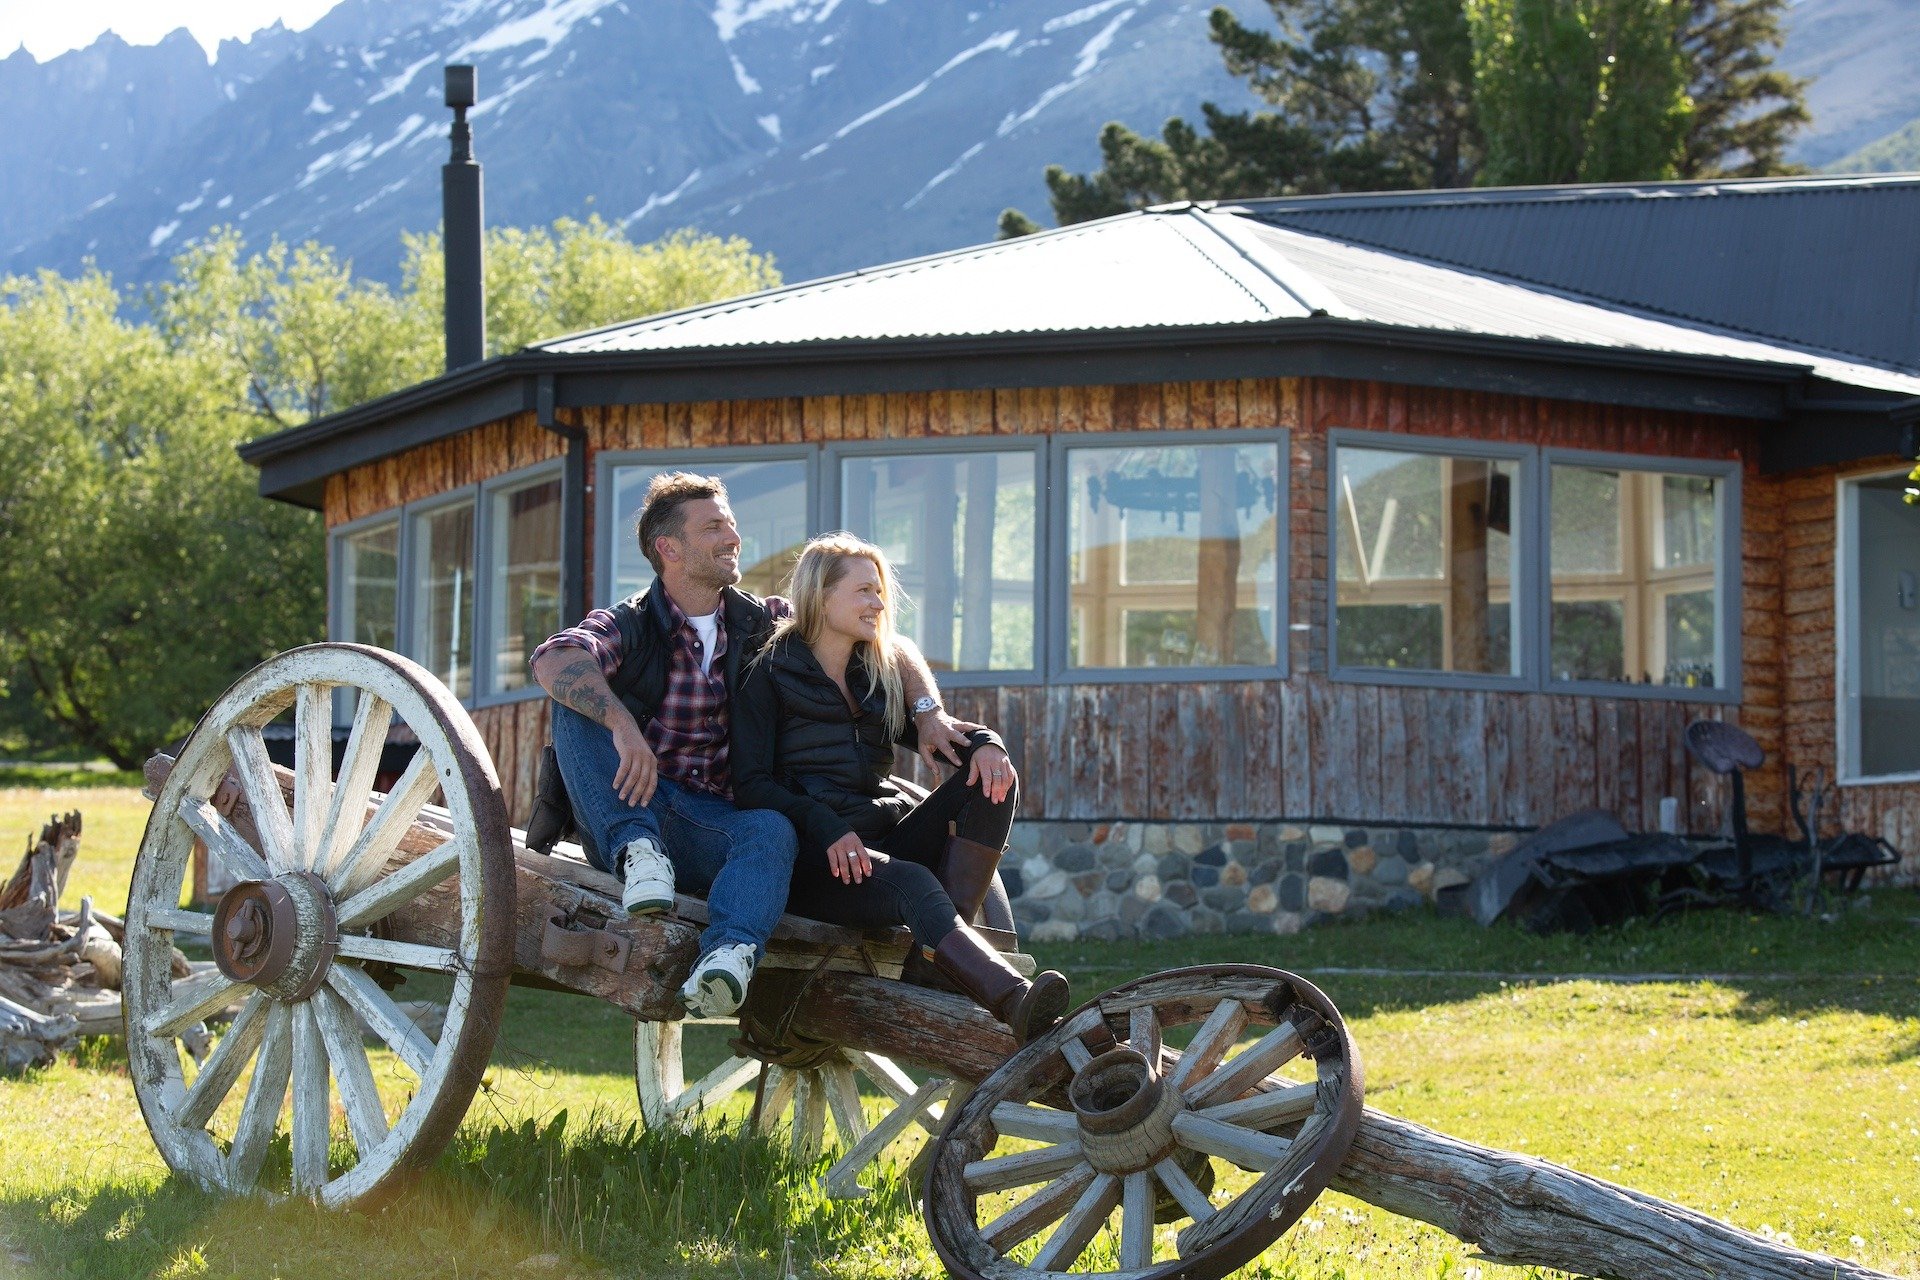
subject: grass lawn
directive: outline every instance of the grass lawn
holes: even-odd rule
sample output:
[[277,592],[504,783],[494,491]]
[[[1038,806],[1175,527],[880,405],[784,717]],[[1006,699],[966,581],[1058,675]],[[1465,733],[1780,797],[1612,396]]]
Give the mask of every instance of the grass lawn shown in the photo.
[[[1540,939],[1423,916],[1322,929],[1297,937],[1215,937],[1154,944],[1077,944],[1035,949],[1086,995],[1135,975],[1175,965],[1235,960],[1280,965],[1311,975],[1344,1011],[1365,1059],[1369,1104],[1476,1143],[1525,1152],[1899,1275],[1920,1278],[1920,893],[1883,890],[1833,923],[1711,914],[1584,939]],[[881,1277],[941,1275],[914,1210],[892,1179],[861,1203],[826,1202],[776,1146],[734,1137],[741,1099],[719,1118],[716,1133],[689,1138],[635,1132],[629,1021],[589,1000],[515,989],[488,1091],[476,1099],[461,1137],[411,1195],[380,1213],[323,1214],[307,1208],[218,1201],[168,1179],[147,1135],[116,1047],[104,1041],[27,1080],[0,1080],[0,1276],[492,1276]],[[1501,1274],[1448,1235],[1331,1194],[1244,1275],[1438,1280]],[[78,792],[0,791],[0,836],[18,847],[53,808],[81,808],[88,821],[75,885],[117,911],[146,808],[130,788]],[[717,1028],[688,1031],[693,1070],[724,1052]],[[376,1069],[397,1106],[406,1081],[376,1055]]]

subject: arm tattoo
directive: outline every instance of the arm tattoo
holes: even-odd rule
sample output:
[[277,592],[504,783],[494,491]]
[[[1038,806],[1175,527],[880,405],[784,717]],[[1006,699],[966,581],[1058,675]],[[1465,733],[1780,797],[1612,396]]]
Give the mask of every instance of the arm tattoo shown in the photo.
[[596,661],[588,657],[571,663],[555,676],[550,690],[554,700],[605,726],[610,704],[609,693]]

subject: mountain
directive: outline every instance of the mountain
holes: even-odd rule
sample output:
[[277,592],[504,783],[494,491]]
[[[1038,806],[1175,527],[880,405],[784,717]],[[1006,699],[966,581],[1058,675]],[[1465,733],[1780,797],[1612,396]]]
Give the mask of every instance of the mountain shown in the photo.
[[[1254,101],[1206,39],[1205,0],[385,0],[346,0],[299,34],[276,27],[221,45],[212,64],[183,30],[145,48],[111,37],[40,64],[22,50],[0,62],[0,118],[33,123],[0,135],[0,270],[76,269],[89,257],[136,283],[165,274],[170,257],[217,225],[238,225],[252,243],[313,238],[338,247],[364,276],[397,278],[403,232],[436,226],[448,124],[439,68],[457,60],[480,67],[481,101],[473,115],[491,225],[533,225],[596,212],[644,240],[681,226],[748,237],[795,280],[990,239],[1005,205],[1046,217],[1045,165],[1095,166],[1099,126],[1115,119],[1145,133],[1211,99],[1236,110]],[[1920,81],[1904,73],[1920,52],[1912,0],[1797,0],[1783,64],[1813,80],[1816,126],[1795,152],[1803,163],[1826,165],[1920,116]],[[1245,21],[1267,19],[1264,0],[1229,0]]]
[[[792,280],[992,238],[998,212],[1012,202],[1043,213],[1046,163],[1096,164],[1098,127],[1112,118],[1155,132],[1169,114],[1195,114],[1200,100],[1246,101],[1205,36],[1208,0],[974,0],[966,5],[847,0],[347,0],[272,58],[255,57],[248,77],[228,76],[225,47],[211,68],[176,68],[171,103],[120,104],[122,119],[103,121],[45,81],[70,62],[100,62],[114,79],[131,53],[179,55],[178,38],[141,52],[109,40],[37,67],[22,53],[0,65],[0,101],[39,102],[45,180],[63,191],[42,217],[9,211],[0,243],[10,270],[49,266],[70,272],[89,256],[135,280],[163,274],[171,254],[220,223],[237,224],[251,240],[317,238],[351,255],[360,273],[395,278],[402,232],[436,226],[449,113],[442,103],[442,65],[467,60],[480,67],[481,103],[472,113],[490,223],[527,225],[596,212],[644,240],[683,225],[748,237]],[[78,180],[56,168],[58,157],[83,154],[95,135],[138,140],[147,115],[170,117],[144,136],[145,165],[129,155]]]

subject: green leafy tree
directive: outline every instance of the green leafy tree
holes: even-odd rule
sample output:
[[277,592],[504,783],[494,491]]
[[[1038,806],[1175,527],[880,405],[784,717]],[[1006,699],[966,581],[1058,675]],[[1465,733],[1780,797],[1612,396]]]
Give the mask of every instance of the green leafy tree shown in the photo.
[[[256,473],[238,459],[234,446],[431,378],[443,368],[440,253],[436,237],[410,239],[402,289],[354,278],[350,265],[324,246],[275,243],[250,254],[237,232],[222,229],[175,260],[172,277],[148,293],[146,320],[128,319],[122,295],[102,272],[0,279],[0,546],[0,729],[59,738],[130,768],[183,732],[230,681],[270,654],[324,635],[324,534],[317,514],[258,498]],[[488,306],[494,350],[779,284],[773,262],[744,243],[683,232],[640,246],[604,223],[563,220],[549,228],[489,232]]]
[[1688,70],[1679,45],[1680,23],[1687,10],[1673,0],[1467,0],[1466,10],[1474,48],[1474,96],[1487,154],[1480,181],[1500,185],[1657,179],[1673,177],[1692,108],[1687,92]]
[[319,528],[314,514],[257,499],[254,473],[233,454],[238,432],[230,377],[206,353],[173,346],[159,325],[133,324],[120,317],[120,298],[107,276],[92,270],[73,281],[49,274],[0,282],[0,540],[0,663],[32,697],[36,711],[74,743],[128,768],[191,726],[193,717],[248,664],[316,635],[323,608]]
[[[490,355],[515,350],[530,343],[628,319],[686,307],[778,286],[782,281],[771,256],[754,252],[748,241],[738,237],[722,238],[682,229],[650,243],[635,245],[623,232],[595,215],[585,222],[564,218],[547,227],[490,229],[485,244],[487,335]],[[444,293],[444,259],[438,234],[407,236],[403,274],[405,295],[413,307],[430,319],[436,360],[440,351],[440,318]]]

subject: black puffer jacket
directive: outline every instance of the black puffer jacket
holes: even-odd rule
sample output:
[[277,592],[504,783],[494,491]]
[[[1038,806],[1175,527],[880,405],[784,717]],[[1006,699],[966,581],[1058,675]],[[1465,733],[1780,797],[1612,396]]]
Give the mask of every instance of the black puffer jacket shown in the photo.
[[[867,843],[884,847],[886,836],[917,801],[918,792],[891,776],[894,743],[887,734],[884,690],[873,678],[858,645],[846,671],[848,687],[862,701],[856,713],[805,643],[789,634],[746,669],[734,697],[730,752],[735,804],[741,808],[765,808],[782,812],[795,826],[804,849],[821,850],[851,831]],[[983,728],[970,735],[968,754],[984,745],[1003,745],[998,736]],[[917,733],[910,719],[897,741],[908,749],[918,749]]]

